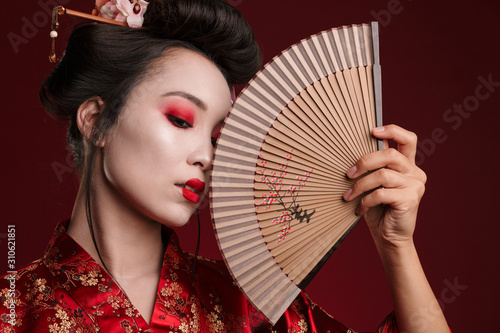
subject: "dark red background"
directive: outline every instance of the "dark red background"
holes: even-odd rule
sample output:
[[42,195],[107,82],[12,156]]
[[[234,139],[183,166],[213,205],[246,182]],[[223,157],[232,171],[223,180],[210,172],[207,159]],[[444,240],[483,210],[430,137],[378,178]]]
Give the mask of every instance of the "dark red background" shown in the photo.
[[[419,161],[429,177],[426,194],[422,203],[415,240],[427,275],[454,332],[496,332],[495,322],[499,313],[500,253],[500,221],[498,210],[499,115],[500,87],[495,87],[488,97],[469,107],[476,109],[455,128],[443,119],[444,114],[456,104],[473,103],[480,76],[500,83],[500,4],[497,0],[453,1],[412,0],[340,1],[228,0],[238,7],[254,28],[266,61],[291,44],[321,30],[346,24],[366,22],[378,19],[381,23],[381,52],[385,123],[396,123],[417,133],[421,139]],[[38,86],[53,66],[47,61],[50,47],[48,15],[39,1],[8,1],[2,15],[2,106],[0,126],[2,208],[0,212],[0,272],[6,271],[6,230],[8,224],[16,224],[17,269],[41,256],[55,224],[70,215],[77,185],[72,173],[56,173],[54,165],[67,170],[69,158],[65,145],[65,126],[50,119],[40,107],[37,97]],[[373,330],[392,307],[383,270],[365,225],[361,221],[307,289],[312,298],[338,319],[356,330]],[[201,255],[219,257],[206,207],[204,204]],[[196,229],[193,223],[179,231],[184,247],[193,252]],[[61,53],[65,37],[77,20],[62,18],[58,48]],[[89,12],[93,6],[92,1],[63,0],[68,8]],[[16,51],[9,40],[14,34],[26,38]],[[467,289],[451,292],[447,285],[457,283]],[[432,132],[440,128],[443,134],[432,142]],[[34,24],[31,30],[22,29],[26,22]]]

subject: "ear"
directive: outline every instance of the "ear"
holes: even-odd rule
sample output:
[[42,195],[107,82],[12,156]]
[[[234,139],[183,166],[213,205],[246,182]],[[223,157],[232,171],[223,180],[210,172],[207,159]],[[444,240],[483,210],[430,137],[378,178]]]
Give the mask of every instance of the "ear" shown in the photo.
[[89,143],[91,143],[101,147],[104,145],[104,140],[99,139],[95,142],[92,142],[92,135],[95,128],[101,112],[104,106],[104,103],[100,97],[95,97],[85,101],[85,102],[81,104],[77,111],[77,125],[79,130]]

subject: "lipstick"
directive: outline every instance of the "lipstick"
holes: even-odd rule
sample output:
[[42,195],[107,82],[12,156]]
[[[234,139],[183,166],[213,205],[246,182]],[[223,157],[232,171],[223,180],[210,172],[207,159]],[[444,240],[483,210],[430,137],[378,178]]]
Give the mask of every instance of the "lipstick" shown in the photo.
[[198,203],[200,199],[200,195],[199,194],[203,192],[205,188],[205,183],[197,178],[194,178],[187,181],[182,188],[182,193],[184,197],[185,198],[189,201],[193,203]]

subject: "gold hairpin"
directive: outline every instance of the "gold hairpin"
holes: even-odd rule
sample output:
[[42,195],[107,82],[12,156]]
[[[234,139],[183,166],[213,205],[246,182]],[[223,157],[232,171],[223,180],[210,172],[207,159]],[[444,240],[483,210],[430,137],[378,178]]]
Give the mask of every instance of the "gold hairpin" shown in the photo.
[[52,48],[49,57],[50,62],[55,63],[57,60],[55,49],[55,40],[58,35],[57,30],[59,26],[58,20],[58,16],[62,15],[66,15],[80,18],[96,22],[109,24],[121,26],[127,26],[127,22],[122,22],[94,15],[84,13],[64,8],[63,6],[54,7],[52,15],[52,29],[50,33],[50,36],[52,40]]

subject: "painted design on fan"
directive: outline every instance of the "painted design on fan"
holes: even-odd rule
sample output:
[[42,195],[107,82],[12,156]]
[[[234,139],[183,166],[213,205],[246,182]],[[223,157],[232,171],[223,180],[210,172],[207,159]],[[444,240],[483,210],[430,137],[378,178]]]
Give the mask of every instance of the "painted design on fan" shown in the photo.
[[270,191],[262,194],[263,200],[256,205],[257,210],[260,206],[264,206],[267,211],[273,203],[277,202],[284,208],[279,217],[272,220],[272,223],[278,224],[282,224],[282,229],[277,244],[284,240],[286,235],[290,232],[291,226],[290,224],[293,219],[297,219],[301,224],[304,220],[307,224],[316,210],[313,210],[310,214],[307,210],[302,210],[296,202],[300,191],[304,186],[313,171],[312,167],[309,172],[305,172],[305,177],[296,176],[297,181],[297,185],[289,185],[284,194],[282,190],[283,186],[283,179],[287,174],[288,163],[292,158],[293,149],[291,149],[289,154],[286,155],[285,163],[279,165],[280,172],[266,169],[267,162],[260,153],[259,157],[259,163],[261,167],[255,171],[260,177],[260,182],[266,184]]

